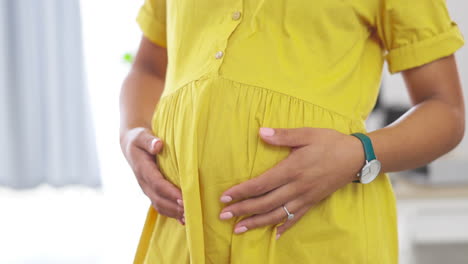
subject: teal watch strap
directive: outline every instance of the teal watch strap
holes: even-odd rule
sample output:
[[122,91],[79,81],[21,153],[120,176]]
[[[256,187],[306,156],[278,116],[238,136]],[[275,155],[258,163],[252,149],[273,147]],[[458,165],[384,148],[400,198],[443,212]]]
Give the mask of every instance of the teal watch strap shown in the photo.
[[372,143],[370,139],[367,135],[360,133],[354,133],[350,135],[352,135],[358,138],[359,138],[363,145],[365,153],[366,160],[369,161],[376,159],[376,157],[373,148]]
[[[362,133],[354,133],[350,135],[357,137],[361,142],[364,148],[365,156],[366,160],[369,161],[376,159],[376,158],[370,138],[366,135]],[[359,179],[352,182],[359,183],[360,183]]]

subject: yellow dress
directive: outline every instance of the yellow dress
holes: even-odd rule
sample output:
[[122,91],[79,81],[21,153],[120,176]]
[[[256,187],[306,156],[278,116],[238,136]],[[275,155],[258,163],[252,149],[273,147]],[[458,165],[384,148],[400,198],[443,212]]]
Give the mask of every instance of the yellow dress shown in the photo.
[[186,227],[176,220],[162,215],[150,206],[135,258],[135,263],[249,264],[298,263],[360,263],[393,264],[398,262],[397,227],[395,197],[387,174],[382,174],[370,184],[350,183],[315,206],[276,241],[276,225],[250,230],[243,234],[233,234],[233,228],[242,218],[236,217],[226,221],[218,218],[224,204],[218,201],[222,193],[230,187],[262,174],[288,155],[289,148],[268,146],[257,134],[260,126],[284,128],[307,127],[332,128],[344,133],[366,132],[365,120],[373,107],[379,90],[383,64],[386,59],[391,73],[422,65],[453,53],[463,45],[464,41],[456,23],[451,20],[444,0],[258,0],[180,0],[174,1],[146,0],[138,15],[137,21],[145,36],[155,43],[168,48],[169,60],[164,92],[155,109],[152,121],[153,133],[164,140],[164,150],[156,156],[162,172],[172,183],[181,188],[185,206]]

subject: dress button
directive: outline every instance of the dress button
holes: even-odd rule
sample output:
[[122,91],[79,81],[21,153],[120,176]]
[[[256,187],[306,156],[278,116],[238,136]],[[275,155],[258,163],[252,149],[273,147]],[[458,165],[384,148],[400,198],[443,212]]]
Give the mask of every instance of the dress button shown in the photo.
[[241,16],[241,12],[239,11],[235,11],[237,12],[233,12],[232,17],[233,20],[238,20]]
[[217,53],[216,51],[215,58],[218,59],[222,58],[224,53],[222,52],[224,51],[218,51]]

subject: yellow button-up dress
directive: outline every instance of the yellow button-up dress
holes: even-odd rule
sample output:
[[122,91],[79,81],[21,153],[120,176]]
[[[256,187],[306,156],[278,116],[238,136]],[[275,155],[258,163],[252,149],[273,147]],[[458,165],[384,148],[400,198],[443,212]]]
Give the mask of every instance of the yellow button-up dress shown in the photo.
[[220,221],[219,214],[224,205],[219,200],[222,193],[230,187],[262,174],[288,155],[290,148],[267,145],[257,134],[261,126],[283,128],[309,127],[332,128],[344,133],[366,132],[365,120],[375,104],[379,90],[383,66],[387,60],[391,74],[421,65],[456,52],[464,43],[463,37],[448,13],[445,0],[339,0],[146,0],[138,15],[137,20],[143,34],[153,42],[168,49],[168,67],[163,94],[155,109],[152,121],[153,133],[164,141],[164,149],[155,158],[166,178],[181,189],[184,201],[186,225],[160,214],[150,205],[134,263],[176,264],[181,263],[245,264],[302,263],[356,263],[396,264],[398,257],[397,229],[395,197],[387,174],[381,174],[371,184],[350,183],[315,206],[276,241],[276,226],[257,228],[242,234],[234,234],[232,230],[241,217]]

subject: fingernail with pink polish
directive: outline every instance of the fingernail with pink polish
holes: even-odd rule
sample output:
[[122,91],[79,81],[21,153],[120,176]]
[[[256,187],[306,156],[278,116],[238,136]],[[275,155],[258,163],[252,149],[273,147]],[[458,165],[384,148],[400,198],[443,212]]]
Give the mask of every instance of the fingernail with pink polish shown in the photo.
[[177,203],[181,206],[183,206],[183,201],[181,199],[177,199]]
[[275,132],[274,129],[266,127],[261,127],[260,129],[260,133],[264,136],[273,136]]
[[154,149],[156,148],[156,143],[161,140],[158,139],[156,138],[152,140],[151,144],[151,148]]
[[220,219],[224,220],[229,219],[233,217],[233,213],[231,212],[225,212],[220,214]]
[[181,219],[177,219],[180,224],[185,225],[185,222]]
[[238,234],[241,233],[246,232],[248,230],[247,227],[244,226],[238,227],[233,231]]
[[276,240],[278,240],[280,238],[281,234],[277,234],[276,236]]
[[220,200],[221,202],[226,203],[230,202],[232,201],[232,197],[231,196],[227,196],[225,195],[221,197]]

